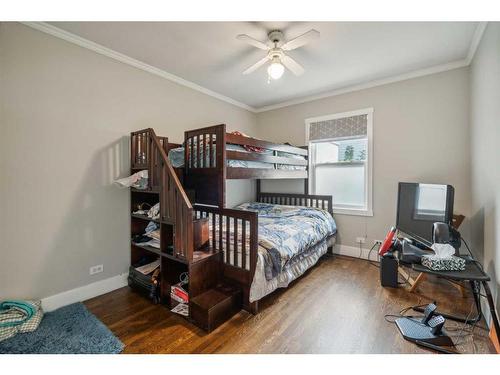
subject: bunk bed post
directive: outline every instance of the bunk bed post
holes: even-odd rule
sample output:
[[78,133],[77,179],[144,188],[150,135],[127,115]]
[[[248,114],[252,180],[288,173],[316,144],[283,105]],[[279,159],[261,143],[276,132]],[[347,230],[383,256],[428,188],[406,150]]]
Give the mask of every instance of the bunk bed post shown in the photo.
[[255,301],[250,304],[250,313],[254,315],[257,315],[259,311],[258,302],[260,301]]
[[218,191],[218,203],[219,207],[224,208],[226,203],[225,199],[226,181],[227,171],[226,148],[226,124],[222,124],[216,127],[216,160],[218,163],[217,167],[222,172],[218,174],[219,182],[220,187]]
[[305,146],[299,147],[307,151],[307,163],[305,167],[306,169],[306,176],[308,176],[304,178],[304,194],[307,195],[309,194],[309,160],[310,156],[309,152],[309,148],[306,144]]
[[258,202],[260,197],[261,191],[261,181],[262,180],[258,179],[256,181],[256,201]]

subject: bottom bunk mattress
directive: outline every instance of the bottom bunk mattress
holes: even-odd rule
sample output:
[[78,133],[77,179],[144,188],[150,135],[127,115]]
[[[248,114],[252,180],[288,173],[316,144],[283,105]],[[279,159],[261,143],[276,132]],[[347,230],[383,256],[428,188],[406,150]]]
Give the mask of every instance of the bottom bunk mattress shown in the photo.
[[269,280],[265,276],[264,264],[265,264],[261,251],[259,251],[255,274],[250,288],[249,299],[251,303],[259,300],[279,288],[284,288],[302,275],[310,268],[315,265],[322,256],[327,253],[327,249],[335,244],[336,236],[334,235],[309,248],[301,254],[301,256],[294,259],[276,276]]
[[[253,202],[240,205],[235,208],[239,209],[258,212],[258,254],[255,275],[250,294],[252,302],[261,298],[277,288],[286,286],[313,265],[325,252],[336,232],[336,224],[332,216],[327,211],[316,208],[297,206],[292,206]],[[230,264],[243,268],[241,238],[241,233],[234,239],[234,230],[232,220],[228,228],[223,222],[223,228],[216,227],[214,232],[211,219],[209,233],[215,233],[217,242],[222,234],[223,259],[228,259]],[[250,270],[250,253],[246,252],[244,269]],[[234,249],[234,243],[239,244],[235,253]],[[226,252],[228,244],[232,251]],[[245,248],[249,249],[248,242]]]

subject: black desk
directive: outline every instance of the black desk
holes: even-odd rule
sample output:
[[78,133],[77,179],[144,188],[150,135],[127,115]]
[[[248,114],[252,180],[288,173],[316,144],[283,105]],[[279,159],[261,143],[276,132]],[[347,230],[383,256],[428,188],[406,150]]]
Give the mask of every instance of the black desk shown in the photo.
[[[482,284],[486,294],[490,311],[496,332],[500,334],[500,325],[495,310],[494,303],[488,283],[490,281],[490,277],[486,274],[476,262],[466,259],[466,269],[462,271],[434,271],[420,264],[413,264],[412,267],[415,271],[434,275],[456,281],[469,281],[473,294],[477,311],[477,316],[471,319],[467,319],[448,314],[438,313],[448,319],[471,324],[475,323],[481,319],[482,313],[480,299],[480,288]],[[415,308],[416,311],[423,312],[423,309]]]

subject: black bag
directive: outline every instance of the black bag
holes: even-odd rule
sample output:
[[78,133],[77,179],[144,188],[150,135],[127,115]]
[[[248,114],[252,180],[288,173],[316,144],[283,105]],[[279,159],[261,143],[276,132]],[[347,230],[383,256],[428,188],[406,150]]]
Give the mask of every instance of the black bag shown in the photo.
[[152,279],[151,275],[145,275],[138,271],[132,266],[129,269],[128,281],[128,285],[133,289],[150,299],[151,299],[154,304],[160,303],[160,280],[159,275],[156,279],[156,284]]

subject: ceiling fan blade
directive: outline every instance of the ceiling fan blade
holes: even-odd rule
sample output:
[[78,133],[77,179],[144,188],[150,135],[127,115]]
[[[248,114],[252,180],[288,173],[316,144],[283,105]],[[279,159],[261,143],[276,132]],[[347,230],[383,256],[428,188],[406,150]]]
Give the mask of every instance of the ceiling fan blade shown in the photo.
[[253,72],[263,65],[267,62],[268,62],[269,58],[267,56],[265,57],[245,70],[243,73],[245,75],[249,74]]
[[319,38],[320,34],[319,32],[313,29],[312,29],[307,32],[285,43],[281,48],[286,51],[292,50],[300,47],[314,40]]
[[268,50],[269,48],[266,44],[249,36],[245,34],[241,34],[236,37],[239,40],[258,48],[264,50]]
[[304,72],[304,68],[298,63],[288,55],[284,55],[282,59],[282,62],[284,66],[297,76],[301,76]]

